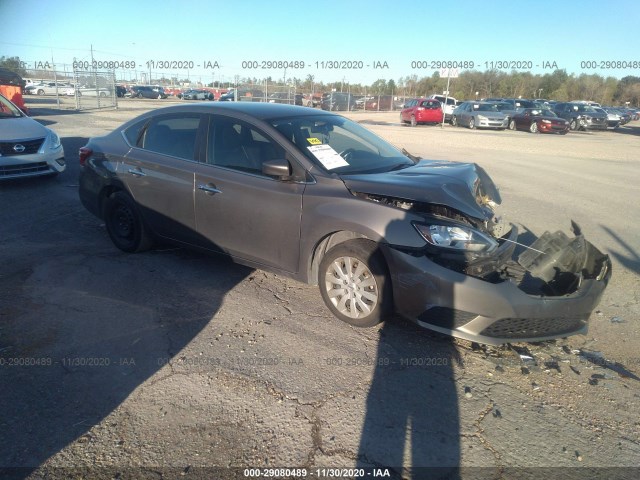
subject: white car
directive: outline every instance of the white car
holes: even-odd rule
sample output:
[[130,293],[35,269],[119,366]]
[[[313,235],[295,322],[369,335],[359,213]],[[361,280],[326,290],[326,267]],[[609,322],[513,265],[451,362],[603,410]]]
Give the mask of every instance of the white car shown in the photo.
[[433,94],[426,97],[426,98],[431,99],[435,99],[439,101],[443,107],[444,112],[446,121],[450,120],[452,114],[454,110],[458,104],[458,102],[455,98],[451,97],[447,97],[444,95]]
[[25,87],[25,93],[31,94],[42,95],[64,95],[64,93],[70,86],[70,84],[61,82],[46,82],[44,83],[36,84]]
[[93,87],[81,87],[77,89],[73,87],[70,87],[65,90],[65,94],[68,96],[75,96],[77,92],[77,96],[90,96],[94,97],[98,96],[103,97],[108,97],[112,95],[112,93],[109,89],[101,87],[97,88]]
[[0,94],[0,122],[3,126],[0,130],[0,180],[37,176],[51,176],[63,172],[66,167],[63,148],[60,139],[57,134],[26,115],[15,105]]

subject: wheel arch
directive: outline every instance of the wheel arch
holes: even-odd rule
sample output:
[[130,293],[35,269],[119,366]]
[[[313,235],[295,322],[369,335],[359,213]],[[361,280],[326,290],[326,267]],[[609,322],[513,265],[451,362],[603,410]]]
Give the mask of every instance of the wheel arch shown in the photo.
[[100,191],[98,198],[98,204],[100,216],[101,220],[105,218],[105,208],[107,199],[114,193],[121,191],[129,195],[131,194],[128,191],[124,186],[117,183],[105,185]]
[[314,285],[318,285],[318,279],[319,265],[327,251],[336,246],[347,242],[351,240],[360,239],[365,239],[370,241],[373,243],[378,243],[365,235],[360,233],[344,230],[336,231],[325,236],[316,243],[313,249],[312,254],[308,261],[306,270],[307,278],[307,283]]

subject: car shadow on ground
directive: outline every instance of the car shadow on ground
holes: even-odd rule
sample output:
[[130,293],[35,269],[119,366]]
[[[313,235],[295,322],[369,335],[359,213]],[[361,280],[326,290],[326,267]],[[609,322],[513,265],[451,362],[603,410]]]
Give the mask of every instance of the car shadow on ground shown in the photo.
[[432,479],[437,478],[457,479],[461,455],[458,393],[454,376],[454,366],[461,361],[453,339],[430,333],[422,328],[401,319],[386,322],[380,331],[380,335],[373,378],[366,402],[366,413],[360,439],[357,468],[365,469],[368,475],[375,475],[375,469],[389,469],[392,478]]
[[[63,176],[71,174],[77,183],[77,167],[52,181],[36,178],[14,182],[0,194],[13,208],[0,212],[0,224],[13,226],[0,237],[0,383],[3,387],[0,412],[0,478],[25,478],[69,445],[92,438],[88,432],[104,420],[141,386],[160,371],[170,374],[172,358],[183,350],[213,319],[227,293],[253,270],[220,258],[212,258],[182,250],[155,250],[137,255],[124,254],[112,245],[100,221],[84,211],[77,198],[77,188],[69,188]],[[33,199],[34,217],[27,220],[20,209],[26,198]],[[81,144],[86,138],[66,138],[64,146]],[[214,283],[211,272],[216,272]]]
[[620,246],[623,251],[619,250],[615,250],[612,248],[608,248],[612,256],[625,268],[637,274],[640,274],[640,255],[631,245],[612,229],[606,226],[601,224],[601,228],[612,237],[618,246]]
[[614,131],[617,134],[640,136],[640,126],[636,125],[625,125],[618,128]]

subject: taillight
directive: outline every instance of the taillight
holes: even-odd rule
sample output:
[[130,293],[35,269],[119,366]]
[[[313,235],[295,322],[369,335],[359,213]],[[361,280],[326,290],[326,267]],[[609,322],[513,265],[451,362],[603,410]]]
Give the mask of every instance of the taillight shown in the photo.
[[93,153],[93,151],[89,148],[85,146],[86,147],[81,147],[79,150],[79,160],[80,166],[85,166],[87,160]]

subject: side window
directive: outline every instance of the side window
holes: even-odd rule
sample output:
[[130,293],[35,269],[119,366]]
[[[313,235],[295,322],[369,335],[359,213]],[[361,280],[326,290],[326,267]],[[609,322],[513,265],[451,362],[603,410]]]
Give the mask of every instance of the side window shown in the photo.
[[129,127],[124,131],[124,135],[127,141],[130,146],[137,146],[138,140],[142,131],[143,127],[145,126],[149,119],[145,119]]
[[214,117],[212,125],[209,130],[209,149],[207,155],[207,163],[255,174],[262,174],[262,164],[266,161],[285,158],[285,151],[280,145],[271,140],[256,128],[242,121],[218,117]]
[[189,160],[194,160],[195,146],[197,134],[200,122],[200,115],[188,115],[190,116],[168,117],[161,117],[153,120],[149,125],[143,135],[139,137],[137,146],[143,149]]

